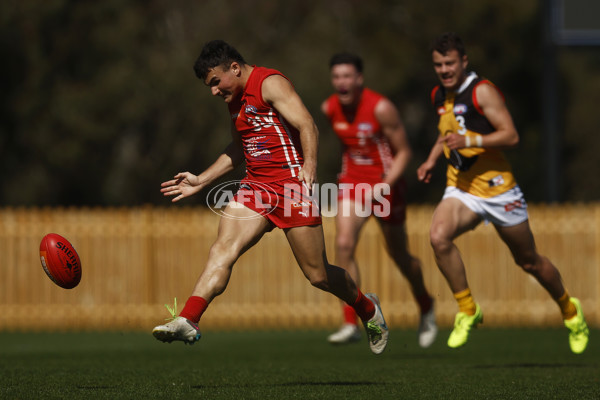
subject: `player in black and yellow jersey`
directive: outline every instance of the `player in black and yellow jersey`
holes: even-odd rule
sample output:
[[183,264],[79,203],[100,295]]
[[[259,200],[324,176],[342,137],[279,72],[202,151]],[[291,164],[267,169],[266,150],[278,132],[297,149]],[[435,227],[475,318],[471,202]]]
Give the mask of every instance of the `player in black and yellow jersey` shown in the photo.
[[448,347],[456,348],[466,344],[470,330],[483,321],[482,311],[471,295],[462,258],[454,242],[457,237],[474,228],[482,221],[491,222],[501,238],[508,246],[517,264],[536,279],[557,303],[561,311],[565,326],[570,330],[569,341],[573,353],[582,353],[587,345],[589,334],[579,300],[570,296],[564,286],[559,272],[549,259],[537,252],[528,220],[527,206],[522,193],[501,150],[518,145],[519,137],[500,91],[490,82],[466,71],[468,60],[462,40],[455,33],[445,33],[435,40],[432,47],[433,66],[441,84],[432,90],[432,102],[439,117],[438,128],[440,134],[427,159],[417,170],[419,180],[428,183],[437,160],[443,153],[448,161],[446,191],[434,213],[430,233],[430,239],[438,266],[445,277],[458,303],[459,311],[456,316],[453,330],[448,339]]

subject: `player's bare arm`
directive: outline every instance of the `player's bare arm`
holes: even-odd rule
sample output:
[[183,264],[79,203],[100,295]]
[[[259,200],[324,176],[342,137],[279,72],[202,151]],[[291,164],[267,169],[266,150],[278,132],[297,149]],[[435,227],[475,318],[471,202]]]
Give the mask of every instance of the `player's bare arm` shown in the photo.
[[[503,97],[493,85],[485,83],[477,86],[475,93],[478,103],[487,119],[496,130],[490,134],[482,135],[480,139],[481,147],[504,149],[513,147],[517,145],[519,141],[519,137],[511,116],[505,104]],[[444,140],[450,149],[457,149],[466,147],[466,136],[453,133],[445,136]]]
[[482,137],[482,147],[499,148],[508,148],[515,147],[519,141],[519,136],[515,127],[511,116],[506,106],[504,99],[495,87],[489,84],[481,84],[476,89],[475,93],[479,104],[482,109],[485,116],[491,124],[496,130],[496,131]]
[[431,179],[433,170],[439,158],[443,153],[444,138],[440,136],[432,148],[429,155],[427,159],[417,170],[417,174],[418,180],[425,183],[429,183]]
[[165,196],[174,196],[171,202],[176,202],[186,197],[192,196],[214,181],[232,170],[240,164],[243,160],[243,154],[241,140],[232,127],[232,134],[233,140],[226,148],[213,164],[200,174],[196,175],[189,172],[181,172],[175,175],[173,180],[166,181],[161,184],[161,192]]
[[392,185],[402,176],[410,160],[412,153],[407,137],[405,129],[397,109],[389,99],[384,98],[378,102],[374,110],[375,115],[381,126],[382,133],[388,139],[395,154],[390,169],[386,175],[383,182]]
[[289,81],[280,75],[272,75],[265,79],[262,85],[262,89],[263,99],[270,104],[294,127],[299,131],[304,160],[304,164],[299,174],[299,180],[304,182],[310,189],[316,181],[317,160],[318,146],[318,130],[312,117]]

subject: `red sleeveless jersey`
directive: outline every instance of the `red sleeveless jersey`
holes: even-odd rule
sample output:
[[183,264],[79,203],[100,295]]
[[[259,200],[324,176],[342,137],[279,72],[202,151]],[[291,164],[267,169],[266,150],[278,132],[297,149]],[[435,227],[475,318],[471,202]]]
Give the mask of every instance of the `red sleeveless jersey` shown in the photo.
[[367,88],[364,88],[353,121],[347,121],[336,93],[326,99],[326,112],[334,131],[341,141],[343,146],[342,165],[342,170],[339,177],[340,181],[348,181],[363,182],[373,184],[381,182],[392,161],[393,153],[390,143],[381,131],[381,127],[375,116],[374,109],[383,96]]
[[272,75],[280,75],[287,79],[282,73],[277,70],[253,66],[254,67],[240,96],[229,104],[229,110],[234,124],[241,137],[246,163],[247,179],[262,182],[273,182],[296,177],[303,164],[302,150],[300,144],[300,136],[298,130],[289,125],[277,110],[263,100],[261,87],[265,78]]

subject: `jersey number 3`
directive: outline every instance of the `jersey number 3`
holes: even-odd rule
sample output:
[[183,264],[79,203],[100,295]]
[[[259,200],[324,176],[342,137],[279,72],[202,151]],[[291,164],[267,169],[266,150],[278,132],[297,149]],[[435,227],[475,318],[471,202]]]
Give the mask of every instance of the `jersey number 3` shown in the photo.
[[457,133],[461,135],[465,135],[467,131],[465,120],[464,116],[460,115],[459,116],[455,116],[456,120],[457,121],[460,128]]

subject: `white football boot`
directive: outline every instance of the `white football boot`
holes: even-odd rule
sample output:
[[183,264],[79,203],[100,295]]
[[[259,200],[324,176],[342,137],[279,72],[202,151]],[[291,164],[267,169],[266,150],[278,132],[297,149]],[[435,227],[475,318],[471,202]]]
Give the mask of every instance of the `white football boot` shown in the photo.
[[361,337],[360,330],[357,325],[349,323],[344,323],[338,331],[328,336],[328,342],[332,344],[343,344],[352,343],[360,341]]
[[153,330],[153,336],[160,341],[170,343],[173,341],[182,341],[186,344],[193,344],[201,338],[201,334],[197,325],[183,317],[176,317],[171,321],[163,325],[156,326]]
[[363,323],[367,334],[371,350],[374,354],[378,354],[382,353],[387,345],[389,334],[389,330],[381,310],[378,297],[372,293],[368,293],[364,295],[371,300],[375,306],[375,313],[371,319]]
[[435,340],[438,332],[433,304],[431,308],[427,313],[421,315],[420,320],[418,331],[418,342],[421,348],[427,348],[431,346]]

